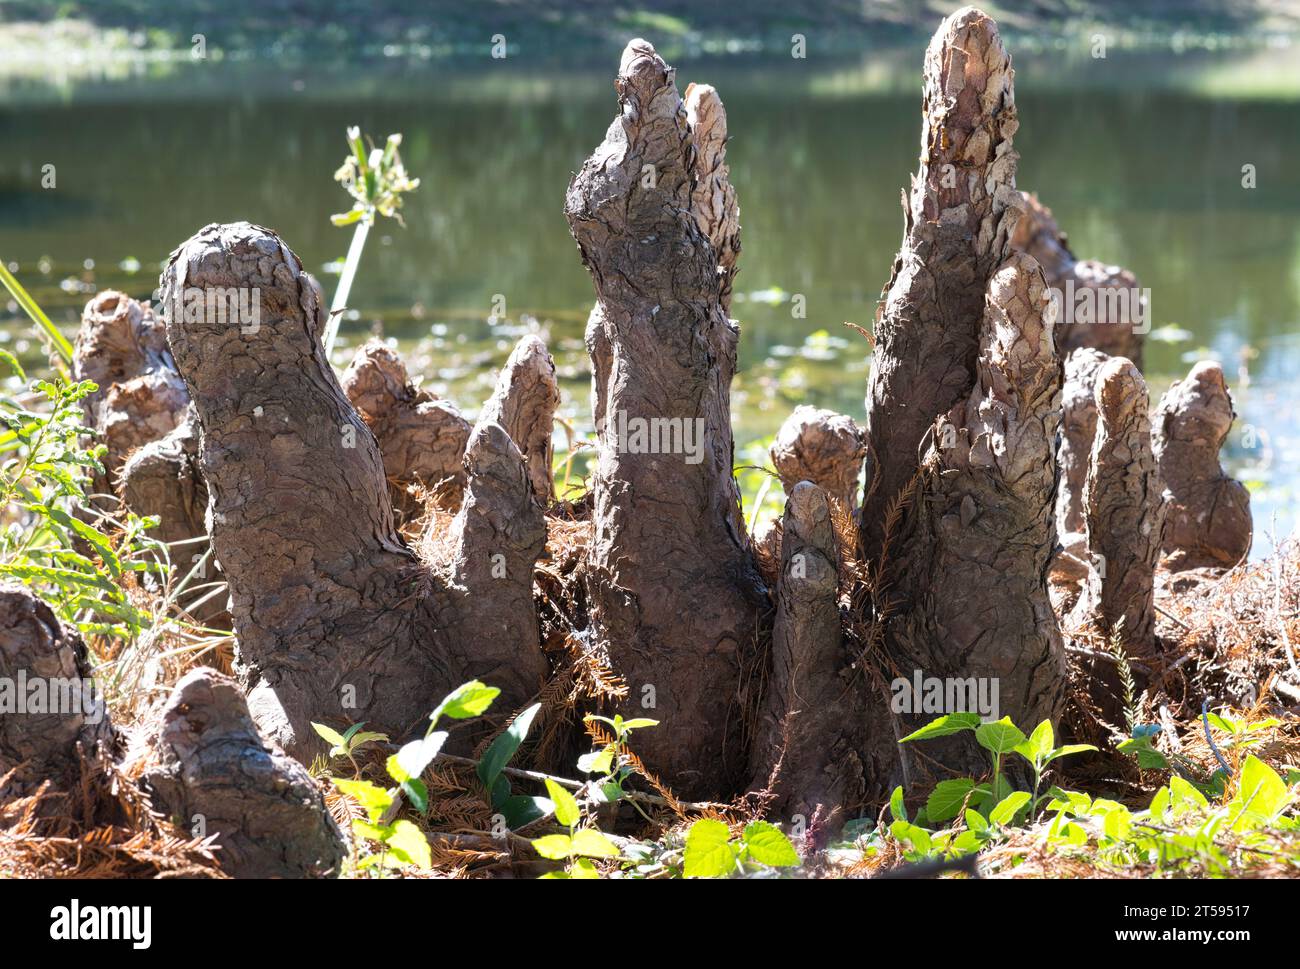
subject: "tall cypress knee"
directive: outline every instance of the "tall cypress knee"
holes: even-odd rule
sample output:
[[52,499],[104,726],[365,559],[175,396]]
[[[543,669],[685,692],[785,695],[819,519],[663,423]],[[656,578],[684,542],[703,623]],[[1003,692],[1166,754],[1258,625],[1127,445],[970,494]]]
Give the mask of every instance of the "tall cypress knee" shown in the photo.
[[[920,445],[936,417],[948,411],[973,386],[978,334],[988,280],[1005,257],[1021,198],[1014,185],[1017,157],[1011,142],[1018,125],[1010,62],[992,18],[968,6],[947,18],[931,40],[925,59],[921,159],[905,209],[905,233],[875,326],[875,351],[868,391],[868,451],[862,521],[863,553],[873,566],[886,556],[889,512],[906,492],[917,471]],[[895,585],[891,594],[907,598],[911,592]]]
[[[713,207],[714,200],[735,200],[721,183],[725,124],[720,102],[694,114],[707,120],[707,144],[700,146],[670,69],[646,41],[634,40],[625,50],[616,84],[621,110],[601,144],[573,179],[566,200],[566,216],[596,289],[598,304],[588,325],[600,450],[593,475],[593,533],[587,561],[587,586],[594,630],[630,686],[629,708],[662,721],[637,744],[647,763],[688,796],[732,790],[744,770],[737,696],[742,662],[752,648],[763,591],[747,546],[732,469],[729,386],[736,362],[737,328],[726,314],[725,291],[732,270],[710,235],[733,220]],[[714,179],[710,192],[697,191],[706,179]]]

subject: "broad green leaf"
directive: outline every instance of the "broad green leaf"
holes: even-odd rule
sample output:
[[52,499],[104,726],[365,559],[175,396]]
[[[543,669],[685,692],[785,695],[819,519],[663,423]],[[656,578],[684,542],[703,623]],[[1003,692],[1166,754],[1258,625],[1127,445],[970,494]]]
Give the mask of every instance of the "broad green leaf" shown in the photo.
[[1248,755],[1242,768],[1237,799],[1248,806],[1248,810],[1271,820],[1285,807],[1287,800],[1287,786],[1275,771],[1253,755]]
[[391,825],[378,825],[362,819],[353,819],[352,824],[352,829],[355,835],[360,838],[384,843],[392,836],[395,828]]
[[567,834],[552,834],[533,839],[531,843],[533,848],[541,857],[554,860],[563,860],[571,856],[573,845],[572,838]]
[[577,762],[578,769],[586,773],[608,774],[612,768],[614,751],[607,745],[605,748],[582,755]]
[[938,822],[946,821],[956,817],[960,812],[967,797],[974,788],[974,781],[968,778],[957,778],[939,782],[926,800],[926,811],[929,819]]
[[1121,742],[1115,747],[1118,751],[1136,756],[1140,769],[1151,769],[1164,770],[1169,769],[1169,764],[1165,756],[1152,747],[1150,737],[1144,736],[1132,738]]
[[422,814],[426,813],[428,809],[428,798],[427,787],[423,781],[417,778],[411,778],[400,783],[400,788],[417,811]]
[[1162,787],[1155,794],[1148,810],[1151,819],[1160,822],[1164,820],[1165,814],[1168,809],[1171,802],[1171,793],[1169,787]]
[[[412,778],[419,778],[441,750],[448,737],[447,731],[436,731],[424,738],[413,741],[404,745],[397,754],[389,758],[388,765],[389,774],[398,782]],[[395,769],[405,775],[399,777]]]
[[500,689],[488,686],[477,679],[462,685],[446,697],[431,714],[430,730],[442,715],[457,719],[466,719],[478,716],[485,712],[500,693]]
[[1004,754],[1014,750],[1017,745],[1023,743],[1026,739],[1021,731],[1010,721],[1009,717],[1005,717],[998,721],[981,724],[975,728],[976,738],[980,745],[993,753]]
[[592,862],[586,858],[578,858],[571,867],[569,871],[570,878],[584,880],[595,879],[599,879],[599,873]]
[[1062,757],[1085,752],[1097,751],[1098,748],[1089,744],[1068,744],[1054,750],[1049,753],[1044,763],[1048,763],[1054,760]]
[[951,851],[958,855],[967,855],[978,851],[983,844],[983,839],[975,832],[971,830],[966,830],[957,835],[950,844]]
[[1187,809],[1200,809],[1208,807],[1208,799],[1190,783],[1181,777],[1175,775],[1170,778],[1170,785],[1171,803],[1176,815],[1183,813]]
[[499,735],[488,748],[478,766],[477,773],[484,786],[491,790],[497,777],[517,751],[525,738],[533,720],[541,708],[541,703],[531,706],[518,715],[506,730]]
[[908,844],[917,852],[927,855],[933,851],[933,845],[929,832],[919,826],[903,821],[895,821],[890,827],[890,833],[897,840]]
[[1030,799],[1030,793],[1017,790],[1006,797],[996,805],[989,815],[989,821],[1004,826],[1009,825],[1016,814]]
[[412,822],[405,820],[398,820],[392,826],[393,832],[386,842],[388,849],[399,860],[422,869],[429,869],[432,865],[430,846],[423,832]]
[[572,854],[590,857],[604,857],[609,858],[616,857],[620,854],[617,846],[602,833],[593,829],[585,828],[577,831],[572,835]]
[[508,827],[512,830],[520,828],[553,812],[555,806],[549,799],[537,796],[514,795],[504,799],[499,805],[493,804],[502,815]]
[[895,821],[900,821],[904,822],[908,821],[908,815],[905,806],[902,786],[897,786],[891,794],[890,803],[890,808],[891,814]]
[[916,740],[929,739],[951,735],[978,727],[980,723],[979,715],[974,713],[958,712],[940,717],[903,738],[900,742],[908,742]]
[[1036,764],[1041,761],[1045,762],[1052,752],[1054,741],[1054,734],[1050,720],[1045,720],[1040,723],[1026,740],[1016,746],[1015,751],[1032,764]]
[[752,859],[762,864],[774,867],[786,867],[798,865],[800,861],[797,851],[783,832],[769,822],[757,821],[746,825],[743,834],[743,840]]
[[335,778],[333,782],[338,789],[359,802],[372,822],[378,821],[393,803],[393,797],[389,792],[368,781],[339,779]]
[[1120,806],[1115,810],[1113,810],[1104,815],[1103,828],[1105,835],[1113,840],[1120,841],[1127,839],[1131,829],[1131,814],[1127,808]]
[[976,834],[980,834],[988,831],[989,825],[985,818],[978,812],[968,807],[964,812],[963,816],[968,830]]
[[684,853],[684,877],[726,877],[734,871],[736,866],[736,849],[730,844],[730,830],[726,824],[716,819],[702,818],[693,823],[687,835]]
[[343,736],[336,731],[320,723],[312,722],[311,725],[317,734],[334,747],[345,747],[345,742]]
[[657,726],[659,721],[647,718],[635,718],[623,722],[622,726],[624,730],[631,730]]
[[549,796],[554,805],[556,821],[566,827],[572,828],[578,823],[581,817],[581,812],[576,800],[571,793],[550,779],[546,777],[545,784]]

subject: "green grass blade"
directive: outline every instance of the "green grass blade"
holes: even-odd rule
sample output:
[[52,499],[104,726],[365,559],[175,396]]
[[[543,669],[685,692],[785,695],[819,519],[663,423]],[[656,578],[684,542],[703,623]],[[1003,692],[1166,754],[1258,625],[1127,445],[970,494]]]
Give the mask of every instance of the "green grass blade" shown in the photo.
[[0,281],[54,347],[59,356],[68,367],[72,364],[73,350],[71,343],[63,336],[17,279],[10,273],[3,260],[0,260]]

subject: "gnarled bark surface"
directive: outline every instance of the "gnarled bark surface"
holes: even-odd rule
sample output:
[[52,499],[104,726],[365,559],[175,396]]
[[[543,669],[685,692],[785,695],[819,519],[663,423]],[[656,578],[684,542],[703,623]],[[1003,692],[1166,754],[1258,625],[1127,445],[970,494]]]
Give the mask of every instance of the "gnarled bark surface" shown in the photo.
[[[78,380],[93,380],[100,388],[82,401],[87,425],[97,431],[107,450],[103,460],[105,474],[94,479],[93,488],[99,494],[115,494],[119,473],[133,451],[169,434],[183,418],[188,397],[169,353],[164,326],[148,304],[142,304],[120,292],[109,290],[98,293],[85,307],[73,357],[73,372]],[[138,514],[155,514],[152,509],[136,508]]]
[[1165,510],[1162,497],[1163,487],[1152,448],[1147,387],[1136,367],[1125,358],[1110,359],[1098,372],[1095,390],[1097,425],[1083,497],[1090,570],[1087,586],[1074,611],[1075,620],[1093,622],[1107,635],[1117,631],[1125,645],[1140,655],[1151,647],[1154,625],[1153,577],[1160,550]]
[[[897,675],[982,680],[997,687],[998,709],[977,711],[1029,726],[1061,714],[1067,687],[1065,652],[1047,586],[1048,563],[1055,544],[1055,446],[1060,404],[1060,366],[1049,325],[1044,319],[1044,277],[1032,257],[1014,253],[991,279],[979,341],[976,383],[967,396],[936,421],[923,464],[915,526],[899,552],[899,584],[911,591],[913,607],[886,621],[885,648]],[[985,755],[964,739],[926,750],[950,767],[977,768]],[[907,733],[934,717],[914,709],[899,729]]]
[[555,364],[543,341],[534,335],[524,335],[517,344],[503,369],[493,394],[484,405],[479,420],[499,423],[507,432],[522,454],[528,469],[529,480],[537,497],[547,505],[554,497],[552,464],[553,450],[553,419],[560,400]]
[[[979,329],[988,281],[1005,257],[1022,196],[1015,189],[1016,154],[1011,140],[1018,127],[1010,62],[993,21],[976,8],[966,7],[946,19],[931,41],[925,58],[921,160],[905,210],[905,233],[875,326],[875,352],[868,390],[868,451],[862,521],[863,553],[873,566],[885,557],[888,514],[917,473],[922,442],[936,418],[964,398],[974,383]],[[907,599],[912,592],[896,584],[891,593]]]
[[1052,561],[1052,579],[1058,599],[1058,616],[1071,609],[1077,600],[1079,588],[1088,576],[1088,545],[1083,504],[1083,495],[1097,424],[1095,389],[1100,370],[1111,357],[1093,348],[1079,348],[1070,353],[1064,362],[1061,431],[1056,454],[1059,473],[1056,513],[1058,536],[1061,549]]
[[[1140,312],[1149,312],[1149,307],[1140,306],[1138,281],[1131,271],[1091,259],[1077,261],[1069,247],[1067,239],[1049,209],[1033,193],[1024,193],[1024,212],[1012,237],[1012,246],[1033,256],[1042,266],[1049,286],[1058,292],[1063,303],[1072,291],[1080,305],[1088,306],[1093,296],[1097,312],[1080,314],[1076,310],[1074,322],[1059,321],[1056,328],[1058,345],[1063,358],[1082,348],[1093,348],[1109,355],[1127,357],[1141,370],[1143,345],[1142,327],[1135,327]],[[1125,293],[1126,304],[1117,298],[1121,292]],[[1089,297],[1080,303],[1079,293]]]
[[462,465],[471,427],[452,403],[438,398],[431,392],[415,388],[398,353],[382,342],[370,341],[359,348],[341,380],[342,388],[379,443],[393,503],[401,519],[418,518],[423,508],[410,492],[414,486],[427,490],[441,507],[454,511],[460,504],[466,479]]
[[[647,764],[687,797],[735,789],[745,769],[736,701],[741,665],[751,650],[764,591],[751,559],[732,472],[729,384],[734,371],[738,329],[727,317],[723,290],[731,272],[710,233],[734,221],[726,212],[720,220],[714,202],[732,198],[722,185],[725,119],[702,88],[694,111],[705,143],[699,144],[669,68],[650,44],[636,39],[624,51],[616,86],[622,111],[569,187],[565,214],[596,288],[598,304],[587,327],[594,374],[594,407],[601,445],[593,477],[593,534],[587,561],[587,590],[595,634],[630,687],[630,705],[662,721],[637,745]],[[621,428],[676,427],[679,447],[637,449]],[[686,433],[699,450],[685,453]]]
[[339,875],[346,855],[346,844],[315,783],[302,765],[267,744],[259,735],[250,716],[244,696],[235,681],[211,669],[194,669],[177,683],[146,740],[150,764],[140,777],[156,809],[172,818],[181,829],[199,836],[215,837],[218,862],[225,873],[238,878],[294,878]]
[[1153,445],[1165,491],[1166,515],[1162,545],[1165,566],[1175,572],[1207,567],[1230,568],[1244,560],[1250,549],[1253,532],[1249,493],[1243,485],[1223,472],[1218,455],[1236,417],[1221,366],[1213,362],[1196,363],[1185,380],[1175,383],[1161,399],[1156,412]]
[[77,632],[64,628],[48,605],[23,586],[0,584],[0,807],[13,799],[31,795],[48,779],[56,791],[69,791],[79,778],[79,747],[92,760],[100,750],[111,753],[117,743],[101,695],[91,688],[90,669],[85,646]]
[[837,551],[829,501],[823,489],[806,480],[791,487],[783,521],[781,570],[777,585],[777,610],[773,632],[771,665],[763,713],[752,749],[753,786],[773,792],[768,815],[789,821],[801,816],[807,825],[817,818],[824,822],[840,810],[839,824],[862,807],[869,774],[877,765],[862,762],[868,743],[868,720],[860,714],[875,698],[845,652],[838,601]]
[[[163,275],[164,299],[187,288],[243,291],[257,310],[255,327],[206,315],[167,319],[169,341],[202,427],[201,462],[209,487],[213,545],[230,585],[240,673],[250,688],[250,712],[265,736],[293,756],[306,759],[319,746],[309,722],[363,721],[398,738],[425,719],[437,699],[464,680],[479,676],[502,689],[501,709],[513,709],[535,695],[548,667],[539,649],[535,608],[521,589],[531,589],[531,568],[520,568],[518,530],[540,524],[542,511],[531,498],[521,460],[507,436],[486,426],[468,464],[468,492],[456,529],[484,542],[431,571],[397,537],[378,443],[341,390],[319,342],[326,314],[318,286],[274,232],[246,223],[207,226],[174,253]],[[481,583],[480,569],[500,554],[508,567]],[[480,587],[472,616],[464,612],[462,588]],[[517,477],[500,470],[512,460],[518,463]]]
[[785,491],[789,494],[800,481],[811,481],[836,500],[845,511],[852,512],[857,504],[859,475],[866,452],[866,438],[862,429],[848,416],[806,405],[799,405],[781,426],[769,453]]

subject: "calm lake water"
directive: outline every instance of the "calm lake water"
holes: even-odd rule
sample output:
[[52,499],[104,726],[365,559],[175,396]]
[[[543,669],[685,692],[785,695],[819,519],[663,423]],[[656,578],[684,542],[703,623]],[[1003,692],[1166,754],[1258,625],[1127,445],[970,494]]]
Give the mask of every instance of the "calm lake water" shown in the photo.
[[[89,292],[111,285],[148,298],[167,252],[207,222],[245,219],[275,228],[331,292],[351,231],[331,227],[328,216],[349,206],[332,175],[345,153],[343,129],[353,123],[378,137],[400,130],[407,170],[423,182],[404,208],[405,228],[387,221],[372,233],[343,334],[350,347],[374,332],[397,339],[426,383],[473,414],[519,331],[544,330],[564,373],[564,409],[579,434],[589,434],[587,362],[581,335],[593,294],[561,212],[567,180],[598,141],[616,111],[610,69],[586,69],[385,64],[372,71],[187,65],[166,79],[132,78],[51,89],[29,84],[11,87],[0,109],[0,254],[55,319],[72,329]],[[1211,355],[1226,365],[1240,417],[1227,457],[1254,492],[1257,556],[1291,531],[1300,466],[1300,176],[1300,105],[1293,86],[1271,91],[1272,71],[1298,66],[1289,52],[1243,66],[1240,52],[1211,57],[1190,74],[1165,55],[1131,54],[1100,63],[1044,52],[1016,59],[1021,187],[1036,190],[1056,214],[1078,255],[1126,265],[1149,288],[1158,340],[1148,341],[1147,368],[1154,398],[1197,359]],[[733,314],[742,322],[741,369],[733,388],[739,463],[762,461],[764,443],[796,403],[809,402],[864,417],[866,342],[842,322],[869,325],[901,235],[899,194],[915,167],[919,134],[919,49],[845,64],[688,59],[678,62],[678,80],[714,82],[727,104],[732,135],[729,158],[741,205],[743,251]],[[0,338],[30,360],[40,354],[23,319],[0,302]],[[1224,76],[1255,81],[1230,94],[1201,82]],[[56,165],[57,188],[41,189],[41,168]],[[1242,165],[1255,165],[1257,188],[1242,188]],[[806,319],[792,316],[793,293],[806,299]],[[505,317],[489,316],[497,296],[505,297]]]

